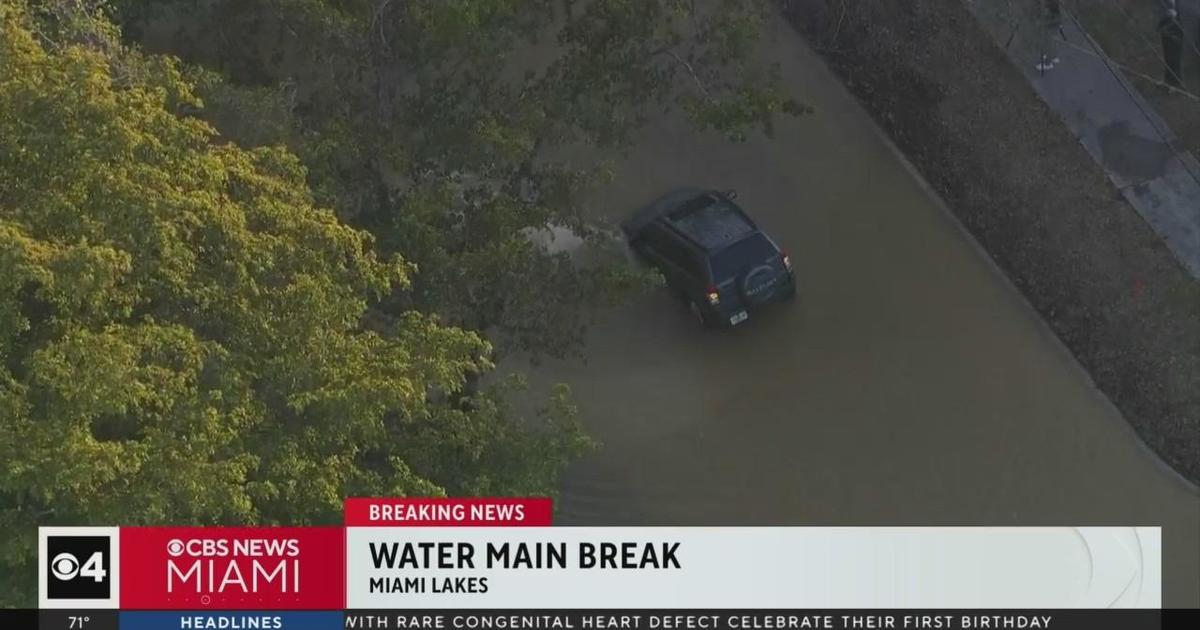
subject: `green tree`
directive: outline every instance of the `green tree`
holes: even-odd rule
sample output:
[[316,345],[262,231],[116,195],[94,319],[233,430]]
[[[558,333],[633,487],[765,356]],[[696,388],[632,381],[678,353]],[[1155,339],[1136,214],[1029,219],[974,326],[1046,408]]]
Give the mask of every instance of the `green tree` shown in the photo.
[[586,445],[563,391],[533,418],[519,419],[505,405],[508,382],[467,394],[464,382],[490,369],[490,346],[482,337],[409,309],[390,317],[370,308],[376,300],[410,287],[412,267],[396,256],[376,256],[372,238],[313,202],[302,163],[284,149],[265,146],[249,150],[221,140],[207,123],[184,113],[203,111],[193,87],[170,59],[121,50],[111,27],[99,16],[34,14],[20,0],[0,0],[0,527],[9,534],[0,543],[0,605],[31,605],[37,524],[308,523],[336,521],[344,495],[548,493],[562,464]]
[[317,195],[349,220],[374,232],[385,251],[400,251],[418,267],[411,289],[387,303],[392,310],[416,307],[467,328],[487,333],[501,349],[561,356],[577,349],[594,307],[615,302],[645,284],[646,278],[622,263],[583,266],[529,242],[528,233],[552,226],[569,227],[600,249],[612,244],[608,233],[584,212],[587,193],[607,177],[605,165],[587,157],[569,162],[562,155],[620,151],[659,109],[682,109],[698,127],[720,131],[736,141],[757,127],[769,133],[775,116],[805,111],[782,92],[775,68],[763,65],[752,54],[775,4],[769,0],[233,0],[117,0],[115,7],[128,35],[150,50],[170,53],[213,71],[199,80],[213,122],[223,133],[247,143],[284,141],[302,157]]

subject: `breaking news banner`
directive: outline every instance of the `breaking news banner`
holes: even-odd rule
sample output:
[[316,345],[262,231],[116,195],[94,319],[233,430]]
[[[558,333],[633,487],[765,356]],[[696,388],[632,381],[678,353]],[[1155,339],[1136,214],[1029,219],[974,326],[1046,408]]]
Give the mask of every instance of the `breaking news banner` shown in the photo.
[[551,630],[1055,629],[1164,628],[1179,614],[1161,610],[1162,531],[1147,527],[553,527],[551,500],[546,498],[347,498],[341,527],[39,527],[39,609],[2,612],[0,627],[64,630],[326,630],[342,629]]

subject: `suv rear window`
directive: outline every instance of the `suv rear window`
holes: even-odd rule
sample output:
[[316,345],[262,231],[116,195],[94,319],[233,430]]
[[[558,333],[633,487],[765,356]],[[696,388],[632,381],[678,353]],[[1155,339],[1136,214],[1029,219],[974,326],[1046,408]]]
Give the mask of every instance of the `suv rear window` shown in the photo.
[[711,263],[715,281],[720,284],[753,266],[762,264],[779,253],[767,238],[760,232],[755,232],[749,236],[732,244],[713,255]]

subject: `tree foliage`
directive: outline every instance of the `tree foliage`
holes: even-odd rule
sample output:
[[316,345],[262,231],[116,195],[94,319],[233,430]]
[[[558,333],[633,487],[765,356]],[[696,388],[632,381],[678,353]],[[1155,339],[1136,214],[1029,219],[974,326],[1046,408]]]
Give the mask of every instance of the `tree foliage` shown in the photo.
[[[698,126],[736,139],[804,108],[785,96],[772,68],[759,66],[752,53],[773,3],[759,0],[0,0],[0,526],[13,535],[0,544],[0,604],[30,603],[36,524],[311,523],[333,520],[345,495],[550,493],[561,466],[587,447],[564,389],[527,419],[507,404],[519,378],[479,387],[497,354],[514,351],[561,356],[578,348],[591,313],[649,281],[611,255],[606,229],[586,208],[587,194],[609,176],[597,153],[620,153],[659,109],[679,109]],[[568,228],[600,253],[598,265],[545,247],[533,235],[549,228]]]
[[576,265],[566,253],[548,251],[529,242],[528,233],[551,226],[568,227],[599,248],[610,242],[599,223],[584,210],[587,193],[608,176],[595,151],[624,149],[649,118],[662,109],[680,109],[698,125],[739,140],[756,127],[769,132],[775,116],[805,111],[783,93],[774,71],[752,55],[774,3],[764,0],[204,0],[120,0],[115,7],[128,33],[149,49],[174,54],[214,72],[200,82],[219,130],[244,142],[284,141],[302,157],[317,195],[347,218],[375,233],[385,250],[401,252],[418,267],[410,291],[389,302],[392,308],[416,307],[488,335],[503,349],[561,356],[577,348],[593,308],[617,301],[644,284],[645,278],[623,264]]
[[37,524],[304,523],[335,521],[344,495],[552,493],[558,468],[585,445],[563,391],[535,417],[521,421],[505,405],[508,383],[467,393],[463,384],[491,368],[489,343],[478,335],[409,309],[397,309],[390,317],[370,309],[375,302],[410,288],[414,268],[396,255],[378,256],[372,236],[339,221],[333,212],[313,201],[303,164],[283,147],[244,148],[224,140],[196,115],[205,111],[193,85],[171,59],[124,50],[102,17],[72,14],[78,22],[35,10],[16,0],[0,0],[0,527],[9,534],[0,544],[0,604],[30,604]]

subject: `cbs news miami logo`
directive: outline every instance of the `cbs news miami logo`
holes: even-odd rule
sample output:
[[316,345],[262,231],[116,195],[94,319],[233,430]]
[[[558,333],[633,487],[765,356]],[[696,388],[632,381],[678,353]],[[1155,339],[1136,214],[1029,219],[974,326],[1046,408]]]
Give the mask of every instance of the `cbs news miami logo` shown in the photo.
[[345,607],[344,529],[340,527],[40,527],[39,532],[39,608],[174,610],[226,609],[335,610]]

